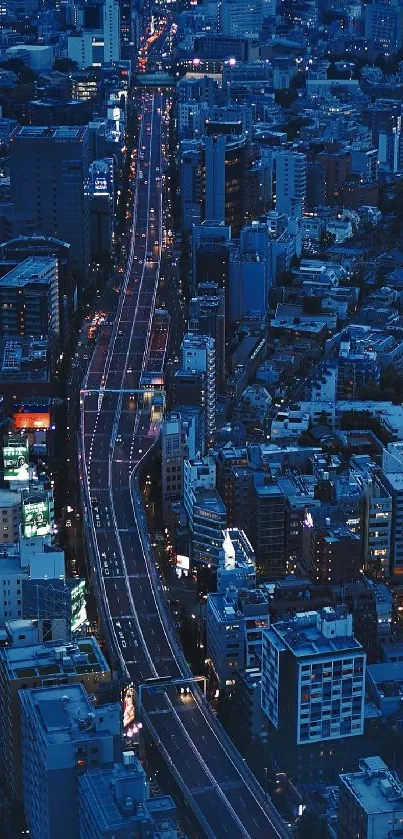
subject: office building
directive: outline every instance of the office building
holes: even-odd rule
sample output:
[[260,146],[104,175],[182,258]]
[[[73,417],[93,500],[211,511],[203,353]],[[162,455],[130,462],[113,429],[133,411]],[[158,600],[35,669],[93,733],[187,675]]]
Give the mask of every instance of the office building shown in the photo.
[[181,347],[181,353],[182,369],[192,373],[203,373],[205,377],[205,402],[204,406],[206,421],[206,433],[208,440],[212,441],[215,428],[216,414],[216,379],[215,356],[215,343],[214,339],[203,335],[194,335],[189,333],[184,336]]
[[244,135],[237,136],[232,134],[216,133],[217,134],[204,136],[202,140],[202,146],[204,154],[205,178],[204,201],[204,219],[208,221],[223,222],[230,227],[234,236],[239,235],[244,219],[245,194],[244,189],[246,158],[246,139]]
[[20,704],[22,780],[24,810],[32,839],[54,839],[55,835],[63,839],[77,839],[79,826],[79,799],[78,792],[79,776],[89,769],[112,766],[121,756],[121,708],[119,704],[95,707],[80,683],[68,685],[33,689],[22,689],[19,694]]
[[250,0],[246,3],[241,0],[224,0],[221,5],[219,12],[221,33],[226,36],[235,37],[251,37],[258,38],[262,28],[263,18],[263,4],[262,0]]
[[226,298],[225,306],[227,314],[227,304],[229,269],[229,255],[231,239],[231,228],[224,223],[205,222],[192,228],[191,241],[193,287],[195,291],[200,283],[217,283],[219,287],[224,289]]
[[6,626],[6,646],[0,650],[0,700],[2,711],[0,716],[1,776],[5,787],[11,799],[22,800],[20,748],[21,737],[19,691],[23,688],[33,688],[42,687],[46,690],[58,685],[61,689],[70,684],[82,683],[89,695],[96,695],[101,686],[111,681],[111,671],[96,640],[93,636],[63,645],[59,640],[40,644],[38,625],[36,621],[11,621]]
[[276,178],[276,210],[289,216],[294,215],[301,216],[304,208],[306,196],[306,172],[307,160],[305,155],[299,152],[291,151],[278,151],[275,156]]
[[126,839],[130,836],[159,837],[163,839],[177,839],[176,823],[174,818],[176,809],[173,801],[170,796],[150,797],[147,778],[144,768],[132,751],[123,752],[123,763],[117,764],[112,768],[102,768],[90,770],[79,776],[79,826],[78,839],[117,839]]
[[223,536],[222,532],[226,527],[226,511],[225,506],[215,488],[215,463],[209,456],[191,461],[186,460],[184,464],[184,507],[187,515],[190,534],[190,551],[192,559],[195,563],[215,568],[218,566],[222,552]]
[[267,223],[254,221],[249,225],[244,225],[241,230],[239,250],[232,249],[230,257],[229,296],[229,319],[231,324],[239,323],[245,317],[252,316],[264,319],[267,312],[269,291],[273,282],[274,267],[273,262],[273,242],[270,238]]
[[33,126],[24,126],[17,129],[13,135],[10,150],[11,195],[15,213],[30,220],[35,232],[63,240],[71,245],[72,266],[82,286],[87,278],[90,260],[90,235],[88,197],[85,188],[90,160],[89,133],[86,127],[60,127],[44,128]]
[[104,56],[103,60],[105,64],[120,60],[120,11],[119,0],[104,0],[103,11]]
[[234,684],[235,669],[242,670],[246,667],[255,667],[261,664],[262,652],[262,633],[269,623],[267,594],[259,589],[238,591],[234,588],[229,588],[225,594],[208,594],[207,601],[207,654],[219,682],[223,687]]
[[0,334],[3,338],[20,336],[41,337],[45,336],[58,345],[60,329],[57,260],[51,257],[39,257],[33,256],[26,259],[6,273],[0,279]]
[[339,799],[337,829],[337,839],[350,839],[354,836],[364,839],[393,839],[401,834],[403,819],[403,785],[394,771],[390,770],[380,756],[362,758],[359,762],[359,768],[357,772],[343,773],[339,776]]
[[388,5],[383,3],[375,2],[365,7],[365,38],[374,42],[389,53],[400,49],[402,45],[402,8],[398,5]]
[[284,744],[303,746],[362,735],[364,724],[364,709],[366,656],[361,646],[352,634],[352,617],[343,610],[326,607],[319,612],[297,613],[293,618],[273,623],[263,634],[262,693],[262,707],[274,729],[281,735]]

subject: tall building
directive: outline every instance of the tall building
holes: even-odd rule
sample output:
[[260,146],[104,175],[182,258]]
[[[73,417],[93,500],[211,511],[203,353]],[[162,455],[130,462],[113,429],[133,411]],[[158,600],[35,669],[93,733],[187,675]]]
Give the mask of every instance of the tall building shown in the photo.
[[22,689],[19,694],[20,704],[22,779],[24,810],[32,839],[54,839],[55,835],[63,839],[77,839],[79,824],[79,799],[78,792],[79,776],[88,770],[111,766],[120,759],[121,751],[121,708],[119,704],[95,707],[81,684],[68,685],[31,689]]
[[30,220],[36,233],[58,238],[70,243],[71,249],[72,266],[82,286],[87,279],[90,261],[90,234],[88,198],[85,187],[90,159],[88,127],[59,127],[45,128],[30,126],[24,126],[17,129],[13,135],[10,147],[10,162],[11,196],[15,213]]
[[269,622],[268,611],[268,599],[267,594],[259,589],[238,591],[235,587],[230,587],[225,594],[209,594],[207,598],[207,655],[211,662],[220,684],[224,686],[233,684],[235,673],[235,669],[242,670],[246,667],[254,667],[260,665],[262,654],[262,635]]
[[215,340],[216,387],[218,392],[223,393],[225,384],[225,307],[224,290],[215,283],[209,283],[199,283],[197,290],[197,296],[192,298],[189,303],[189,323],[188,328],[190,333],[209,336]]
[[215,463],[209,456],[192,461],[186,460],[184,464],[184,506],[187,514],[190,534],[190,552],[194,563],[217,568],[222,553],[223,531],[226,527],[226,508],[215,488]]
[[226,309],[227,307],[227,298],[229,267],[229,255],[231,239],[231,229],[226,223],[216,223],[206,221],[192,228],[192,243],[191,247],[192,257],[192,278],[194,292],[200,283],[215,283],[226,291]]
[[328,583],[343,584],[354,580],[358,578],[362,562],[362,538],[345,524],[340,510],[340,518],[334,520],[329,514],[330,510],[323,506],[314,509],[307,514],[303,522],[302,545],[302,561],[312,580],[317,583]]
[[263,634],[262,695],[262,707],[274,729],[282,740],[284,749],[295,746],[302,747],[301,761],[308,745],[322,744],[326,741],[355,737],[363,734],[364,720],[365,678],[366,656],[361,646],[352,634],[352,615],[348,615],[345,610],[326,607],[319,612],[297,613],[293,618],[273,623]]
[[253,497],[254,512],[252,529],[247,532],[255,549],[257,566],[269,579],[275,579],[285,574],[285,495],[277,483],[272,480],[267,483],[258,484],[254,486]]
[[275,156],[276,178],[276,210],[289,215],[301,215],[304,208],[306,196],[306,174],[307,160],[305,155],[299,152],[291,151],[278,151]]
[[76,285],[73,281],[71,257],[71,247],[69,243],[47,236],[32,235],[34,236],[20,236],[14,239],[4,242],[0,246],[0,251],[2,258],[20,263],[24,262],[29,256],[57,258],[57,280],[59,295],[60,340],[62,347],[70,334],[74,309],[76,293]]
[[402,45],[402,10],[400,5],[395,5],[377,2],[373,2],[365,7],[365,38],[374,42],[388,52],[393,52],[400,49]]
[[164,839],[177,839],[177,832],[174,818],[176,809],[171,796],[151,797],[148,788],[148,781],[144,768],[132,752],[123,752],[123,763],[110,768],[102,768],[90,770],[79,777],[79,826],[78,839],[126,839],[139,836],[160,837]]
[[0,700],[1,704],[0,725],[1,760],[0,769],[2,780],[10,798],[19,801],[22,797],[21,774],[21,731],[19,693],[22,688],[50,688],[55,685],[59,685],[61,690],[69,684],[82,683],[89,694],[96,694],[101,685],[111,680],[111,672],[96,639],[92,637],[78,639],[75,643],[61,644],[59,640],[40,644],[38,626],[34,621],[15,621],[7,625],[7,646],[0,649]]
[[228,316],[231,324],[239,323],[244,317],[253,316],[264,319],[267,313],[269,292],[273,279],[273,241],[269,238],[267,224],[253,221],[250,225],[245,225],[241,230],[239,250],[233,249],[230,258],[229,296],[229,311]]
[[354,836],[363,839],[391,839],[400,835],[403,818],[403,785],[394,771],[390,770],[380,756],[362,758],[359,762],[359,771],[343,773],[339,776],[339,800],[337,830],[337,839],[350,839]]
[[202,145],[204,152],[205,176],[204,203],[204,218],[209,221],[224,222],[231,227],[233,235],[238,235],[244,220],[244,206],[245,202],[244,183],[246,160],[246,139],[244,135],[239,136],[223,133],[211,135],[206,135],[202,140]]
[[215,352],[215,343],[214,339],[204,335],[194,335],[187,333],[184,338],[181,347],[182,369],[190,372],[201,373],[205,375],[206,385],[205,398],[206,432],[208,440],[212,441],[215,428],[216,416],[216,375]]
[[262,0],[249,0],[245,4],[244,0],[224,0],[221,4],[219,12],[220,18],[220,29],[223,35],[230,36],[252,37],[258,38],[262,28],[263,18],[263,4]]
[[119,0],[104,0],[103,13],[104,50],[104,63],[109,63],[120,60],[120,11]]
[[60,326],[59,315],[59,302],[57,260],[52,257],[43,257],[31,256],[10,270],[0,278],[0,337],[30,336],[35,337],[45,336],[57,343],[59,339]]
[[109,158],[94,161],[90,164],[88,184],[91,242],[91,257],[94,261],[107,259],[111,256],[114,228],[114,160]]
[[188,450],[186,433],[180,412],[174,412],[166,416],[161,426],[161,465],[163,510],[164,520],[168,522],[170,504],[177,501],[181,500],[183,496],[183,477],[184,461],[188,454]]

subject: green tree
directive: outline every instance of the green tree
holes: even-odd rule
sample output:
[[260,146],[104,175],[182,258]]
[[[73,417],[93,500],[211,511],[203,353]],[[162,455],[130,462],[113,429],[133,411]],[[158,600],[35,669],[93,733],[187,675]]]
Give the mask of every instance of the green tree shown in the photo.
[[324,820],[315,815],[314,813],[306,809],[297,821],[297,835],[298,839],[327,839],[328,834]]
[[77,62],[69,58],[66,57],[62,58],[56,58],[53,64],[53,69],[59,72],[66,73],[71,72],[77,70],[78,66]]

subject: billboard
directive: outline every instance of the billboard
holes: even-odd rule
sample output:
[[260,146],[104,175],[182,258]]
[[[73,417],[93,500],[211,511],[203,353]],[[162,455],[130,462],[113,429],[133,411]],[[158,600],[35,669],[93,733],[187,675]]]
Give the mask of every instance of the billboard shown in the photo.
[[46,500],[28,500],[22,504],[22,512],[23,534],[25,538],[48,535],[51,531],[50,513],[49,502]]
[[125,737],[133,737],[136,732],[137,734],[137,727],[135,723],[135,704],[134,689],[132,685],[130,685],[122,691],[123,716],[123,732]]
[[27,482],[29,478],[29,451],[27,438],[21,436],[21,439],[10,444],[10,439],[3,447],[4,480]]
[[13,415],[13,424],[15,429],[27,429],[31,430],[42,429],[48,430],[50,427],[50,412],[34,412],[30,413],[18,412]]

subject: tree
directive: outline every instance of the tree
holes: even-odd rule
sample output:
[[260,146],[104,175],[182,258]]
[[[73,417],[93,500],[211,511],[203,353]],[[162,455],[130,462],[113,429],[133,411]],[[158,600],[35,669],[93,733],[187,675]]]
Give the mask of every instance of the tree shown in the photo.
[[297,835],[298,839],[327,839],[328,835],[325,822],[309,810],[305,810],[299,818],[297,822]]
[[54,60],[53,69],[60,72],[65,73],[71,72],[77,70],[78,66],[77,62],[69,58],[65,57],[66,58],[59,58]]

